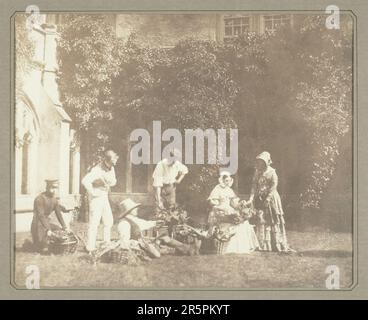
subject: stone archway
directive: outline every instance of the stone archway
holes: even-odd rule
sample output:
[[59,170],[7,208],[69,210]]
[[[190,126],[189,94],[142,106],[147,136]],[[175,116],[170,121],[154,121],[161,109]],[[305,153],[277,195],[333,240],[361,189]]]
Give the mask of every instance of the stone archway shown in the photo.
[[15,118],[15,161],[16,165],[15,174],[16,195],[21,195],[34,194],[36,189],[36,185],[38,153],[39,137],[40,136],[39,123],[37,116],[30,102],[22,98],[16,103]]

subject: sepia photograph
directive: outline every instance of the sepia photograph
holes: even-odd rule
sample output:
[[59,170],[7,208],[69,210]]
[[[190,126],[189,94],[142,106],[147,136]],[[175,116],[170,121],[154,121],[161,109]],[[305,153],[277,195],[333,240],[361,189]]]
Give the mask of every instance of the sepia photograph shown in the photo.
[[245,11],[61,12],[45,12],[31,4],[26,11],[14,13],[14,86],[14,143],[13,147],[14,184],[12,284],[18,289],[86,289],[127,290],[131,289],[262,290],[350,290],[356,281],[354,244],[355,238],[354,195],[354,53],[355,21],[352,13],[331,5],[327,11]]

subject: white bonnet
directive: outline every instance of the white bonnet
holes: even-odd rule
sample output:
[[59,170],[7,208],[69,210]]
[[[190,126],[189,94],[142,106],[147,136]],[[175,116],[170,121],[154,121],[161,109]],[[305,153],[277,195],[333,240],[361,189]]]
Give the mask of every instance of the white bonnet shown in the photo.
[[256,159],[260,159],[264,161],[267,166],[271,164],[272,164],[271,156],[269,152],[265,151],[261,153],[256,157]]

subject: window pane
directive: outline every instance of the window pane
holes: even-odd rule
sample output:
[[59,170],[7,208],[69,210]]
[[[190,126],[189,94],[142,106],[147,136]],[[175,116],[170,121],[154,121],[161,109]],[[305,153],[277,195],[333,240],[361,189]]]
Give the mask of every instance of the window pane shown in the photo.
[[236,16],[234,17],[228,16],[224,18],[225,26],[225,37],[229,38],[230,37],[235,37],[249,30],[250,20],[249,16]]
[[235,18],[234,21],[234,25],[240,25],[241,23],[241,18]]
[[265,21],[265,29],[267,30],[271,30],[272,28],[272,21]]
[[231,26],[233,23],[234,22],[230,19],[226,19],[225,22],[225,26]]
[[232,34],[232,27],[225,27],[225,35],[227,36],[231,36]]

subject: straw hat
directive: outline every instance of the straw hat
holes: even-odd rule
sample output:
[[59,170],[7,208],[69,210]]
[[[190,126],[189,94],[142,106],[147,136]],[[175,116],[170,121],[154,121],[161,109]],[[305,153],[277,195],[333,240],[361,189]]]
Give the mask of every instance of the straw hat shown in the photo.
[[119,207],[120,205],[121,212],[119,216],[119,220],[129,214],[132,210],[142,205],[140,204],[142,203],[137,203],[132,200],[133,199],[128,198],[120,202]]

